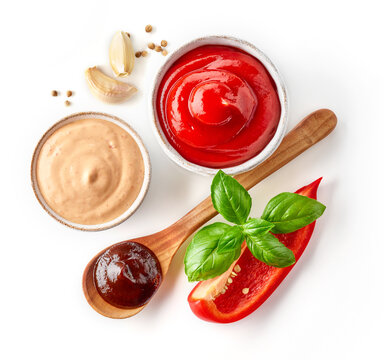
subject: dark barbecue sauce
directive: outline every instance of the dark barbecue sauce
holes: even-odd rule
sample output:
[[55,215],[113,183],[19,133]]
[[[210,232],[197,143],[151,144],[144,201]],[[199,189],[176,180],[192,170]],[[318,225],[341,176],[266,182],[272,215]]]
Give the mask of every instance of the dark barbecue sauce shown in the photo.
[[117,307],[129,309],[139,307],[147,303],[154,294],[162,281],[162,273],[160,264],[155,254],[145,246],[135,242],[125,242],[111,247],[100,256],[95,264],[94,277],[95,285],[101,297],[110,304]]

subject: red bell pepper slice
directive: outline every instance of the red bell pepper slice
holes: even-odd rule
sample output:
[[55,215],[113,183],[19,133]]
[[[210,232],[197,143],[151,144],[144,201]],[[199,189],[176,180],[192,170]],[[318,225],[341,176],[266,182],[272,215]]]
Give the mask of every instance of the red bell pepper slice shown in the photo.
[[[269,266],[258,260],[253,256],[244,244],[242,253],[238,260],[223,274],[213,279],[199,282],[188,296],[188,302],[194,314],[200,318],[207,321],[222,323],[228,323],[237,321],[245,317],[257,309],[274,291],[292,269],[295,264],[289,267],[283,268],[277,268]],[[276,235],[280,241],[293,251],[297,262],[305,249],[311,237],[315,226],[315,221],[305,227],[289,234],[280,234]],[[315,199],[317,198],[317,191],[321,178],[298,190],[296,193]]]

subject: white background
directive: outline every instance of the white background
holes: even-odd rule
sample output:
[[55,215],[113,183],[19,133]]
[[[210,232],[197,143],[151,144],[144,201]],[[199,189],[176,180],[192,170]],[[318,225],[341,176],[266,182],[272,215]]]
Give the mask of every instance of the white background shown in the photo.
[[[142,1],[2,1],[0,13],[0,110],[1,118],[0,147],[1,166],[0,187],[1,256],[0,261],[0,359],[131,359],[136,358],[205,359],[324,359],[383,358],[382,344],[384,315],[382,206],[383,200],[383,108],[384,28],[380,1],[268,1]],[[125,105],[102,104],[91,96],[85,84],[84,69],[97,64],[109,71],[107,52],[111,37],[117,29],[131,32],[135,49],[142,49],[147,42],[169,41],[169,51],[196,37],[212,34],[226,34],[246,39],[262,49],[277,65],[287,83],[290,101],[289,129],[314,109],[326,107],[332,109],[340,119],[337,129],[332,135],[251,190],[254,205],[251,215],[258,216],[269,198],[282,191],[292,191],[320,177],[324,177],[317,196],[327,207],[302,258],[271,298],[253,314],[240,322],[224,325],[202,322],[188,308],[187,297],[194,284],[188,283],[183,271],[184,245],[179,251],[161,288],[146,309],[133,318],[122,320],[104,318],[89,307],[82,294],[81,277],[88,260],[98,251],[115,242],[154,232],[171,224],[209,194],[210,179],[188,173],[171,163],[161,150],[151,130],[147,106],[148,89],[154,74],[165,58],[153,52],[137,61],[130,80],[141,91]],[[85,233],[66,228],[48,216],[36,201],[30,185],[29,168],[33,149],[43,132],[55,122],[69,113],[90,110],[107,112],[123,118],[139,132],[149,150],[153,169],[150,190],[138,212],[119,227],[99,233]],[[65,97],[51,98],[51,89],[75,91],[70,108],[64,106]],[[152,24],[155,30],[150,35],[144,32],[145,24]]]

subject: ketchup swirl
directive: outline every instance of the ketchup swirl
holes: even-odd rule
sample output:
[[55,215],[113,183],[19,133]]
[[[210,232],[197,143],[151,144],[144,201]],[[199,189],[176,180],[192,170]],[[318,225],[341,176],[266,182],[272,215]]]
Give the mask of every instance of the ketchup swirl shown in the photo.
[[268,72],[258,59],[241,50],[230,46],[207,45],[195,49],[180,57],[168,70],[161,82],[156,101],[157,113],[162,130],[170,143],[186,160],[199,165],[214,168],[224,168],[238,165],[260,153],[274,136],[280,119],[281,108],[275,84]]

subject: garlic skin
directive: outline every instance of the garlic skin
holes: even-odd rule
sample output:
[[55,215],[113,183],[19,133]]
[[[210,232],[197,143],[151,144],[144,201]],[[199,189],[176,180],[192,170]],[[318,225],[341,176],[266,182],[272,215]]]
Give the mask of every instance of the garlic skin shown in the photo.
[[113,36],[110,46],[109,51],[109,56],[110,64],[114,73],[118,77],[124,77],[128,76],[132,72],[134,65],[135,58],[134,51],[131,40],[130,39],[126,32],[120,31]]
[[128,100],[131,96],[137,92],[137,88],[131,85],[124,82],[119,81],[110,77],[106,75],[102,72],[95,66],[86,70],[85,74],[88,85],[92,94],[97,98],[105,102],[110,103],[120,103]]

